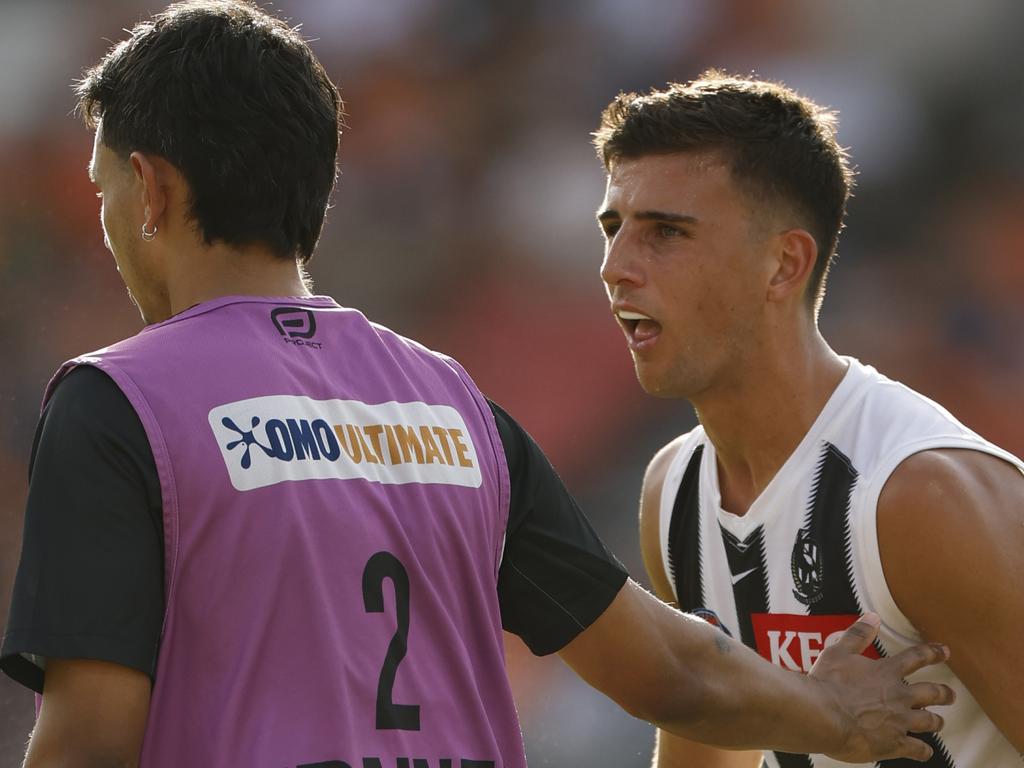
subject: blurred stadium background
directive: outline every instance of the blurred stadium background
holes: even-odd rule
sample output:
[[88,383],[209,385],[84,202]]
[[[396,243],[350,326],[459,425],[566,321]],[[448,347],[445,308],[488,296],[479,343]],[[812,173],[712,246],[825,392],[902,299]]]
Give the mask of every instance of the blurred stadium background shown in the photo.
[[[600,110],[616,93],[691,78],[710,65],[777,78],[841,112],[840,136],[859,168],[859,183],[821,322],[833,344],[945,403],[960,419],[1018,454],[1024,453],[1024,107],[1024,5],[1017,0],[587,0],[277,0],[271,7],[304,28],[347,101],[340,184],[312,270],[318,290],[462,360],[486,392],[516,415],[545,448],[606,539],[637,577],[643,577],[635,533],[636,499],[645,462],[666,439],[692,426],[688,405],[645,398],[636,385],[623,341],[608,312],[598,274],[602,246],[592,215],[602,195],[603,175],[588,143]],[[42,388],[59,362],[136,332],[141,323],[103,246],[94,191],[84,175],[92,136],[73,118],[70,82],[130,26],[164,4],[134,0],[0,0],[0,442],[0,623],[4,622],[19,549],[30,447]],[[648,766],[653,733],[578,682],[556,659],[535,659],[510,638],[509,654],[531,766]],[[0,681],[0,764],[17,764],[33,719],[32,697],[5,678]]]

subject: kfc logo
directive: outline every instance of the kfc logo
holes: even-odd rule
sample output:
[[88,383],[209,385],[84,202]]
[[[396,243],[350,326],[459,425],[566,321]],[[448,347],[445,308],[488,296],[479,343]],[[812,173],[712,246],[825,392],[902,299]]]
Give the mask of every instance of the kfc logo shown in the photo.
[[[823,650],[838,641],[844,632],[860,618],[857,614],[812,616],[791,614],[774,614],[756,613],[751,615],[757,651],[761,656],[775,664],[789,670],[807,673]],[[864,651],[865,656],[875,659],[881,658],[873,644]]]

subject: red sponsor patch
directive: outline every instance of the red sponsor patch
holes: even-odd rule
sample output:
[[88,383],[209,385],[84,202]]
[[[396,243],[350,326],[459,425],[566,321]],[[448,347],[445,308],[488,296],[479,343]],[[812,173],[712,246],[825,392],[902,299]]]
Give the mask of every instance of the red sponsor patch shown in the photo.
[[[752,613],[751,616],[757,651],[762,657],[784,668],[807,673],[823,649],[838,641],[845,630],[858,620],[859,615],[813,615]],[[881,657],[872,644],[862,654],[875,660]]]

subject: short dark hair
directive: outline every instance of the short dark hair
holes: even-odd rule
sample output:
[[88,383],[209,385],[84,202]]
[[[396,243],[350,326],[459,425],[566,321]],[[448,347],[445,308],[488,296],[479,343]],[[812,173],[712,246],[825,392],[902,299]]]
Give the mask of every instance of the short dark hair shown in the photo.
[[131,30],[130,37],[113,47],[98,65],[86,71],[76,88],[80,112],[91,129],[102,121],[103,143],[122,157],[139,150],[163,157],[182,173],[191,190],[190,213],[206,243],[265,244],[277,255],[304,263],[311,257],[320,233],[337,173],[337,151],[343,106],[338,91],[306,42],[289,26],[244,0],[194,0],[174,4]]
[[837,115],[778,83],[728,75],[718,70],[708,70],[695,80],[684,84],[672,83],[662,90],[652,90],[646,94],[620,93],[603,112],[599,129],[594,133],[595,145],[606,170],[611,170],[617,160],[656,154],[710,150],[722,152],[734,179],[757,200],[766,198],[788,204],[805,222],[820,250],[809,281],[809,299],[815,307],[821,302],[830,265],[834,259],[854,178],[846,151],[836,141]]

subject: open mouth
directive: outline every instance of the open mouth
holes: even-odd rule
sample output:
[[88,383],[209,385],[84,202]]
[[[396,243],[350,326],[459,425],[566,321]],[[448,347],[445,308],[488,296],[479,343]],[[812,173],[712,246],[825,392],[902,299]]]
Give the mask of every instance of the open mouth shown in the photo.
[[632,347],[641,348],[652,342],[661,333],[661,325],[647,315],[627,310],[618,310],[615,315],[624,329]]

